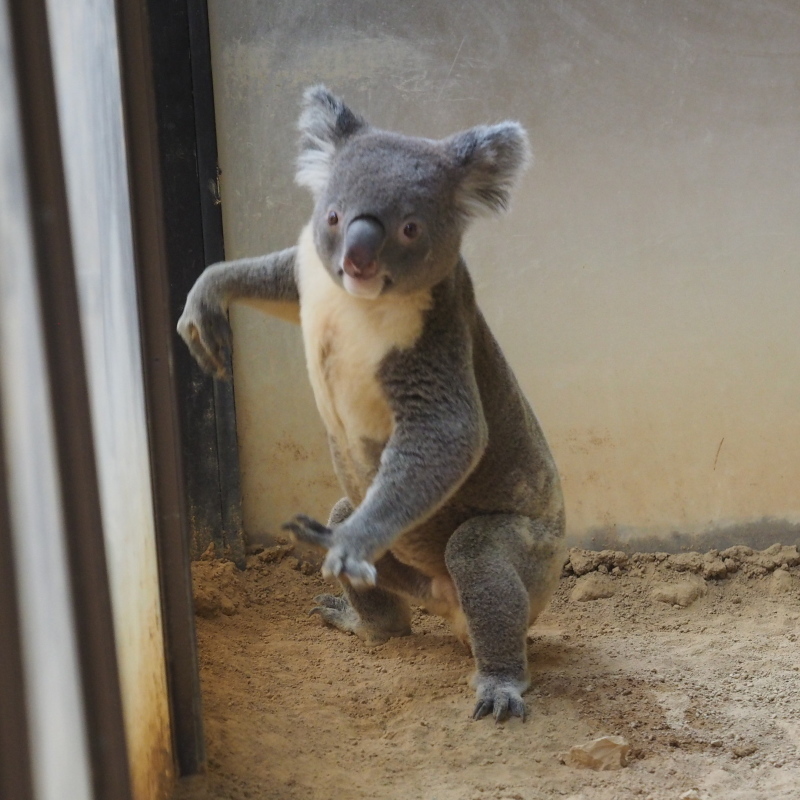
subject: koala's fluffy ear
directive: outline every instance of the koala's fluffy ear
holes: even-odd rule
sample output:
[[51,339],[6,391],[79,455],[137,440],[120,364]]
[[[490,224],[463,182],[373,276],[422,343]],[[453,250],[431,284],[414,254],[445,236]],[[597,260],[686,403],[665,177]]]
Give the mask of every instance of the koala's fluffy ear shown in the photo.
[[507,121],[491,126],[479,126],[454,135],[444,141],[456,165],[457,177],[456,202],[464,215],[470,217],[491,212],[499,212],[507,209],[511,191],[518,177],[531,160],[531,153],[527,135],[523,127],[517,122]]
[[308,88],[304,93],[303,108],[298,125],[301,134],[300,153],[297,164],[296,183],[310,189],[315,195],[322,191],[327,183],[335,150],[350,138],[368,127],[366,121],[347,107],[341,99],[334,95],[321,85]]

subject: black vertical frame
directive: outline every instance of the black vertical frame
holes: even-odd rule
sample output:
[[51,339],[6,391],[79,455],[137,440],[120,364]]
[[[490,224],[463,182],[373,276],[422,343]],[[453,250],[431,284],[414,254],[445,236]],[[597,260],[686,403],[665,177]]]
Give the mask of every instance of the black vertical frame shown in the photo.
[[[207,0],[187,0],[193,88],[196,146],[205,260],[207,265],[224,259],[224,246],[219,177],[216,129]],[[239,567],[244,568],[244,542],[241,511],[241,487],[238,457],[233,386],[231,382],[213,381],[219,485],[222,543]]]
[[221,210],[219,206],[217,151],[207,10],[205,0],[117,0],[137,273],[164,624],[174,750],[180,776],[203,771],[205,756],[189,561],[213,543],[217,551],[244,565],[239,471],[232,384],[213,381],[198,368],[174,331],[188,292],[206,265],[224,258]]
[[13,52],[35,252],[36,273],[53,418],[69,574],[76,633],[94,796],[99,800],[131,800],[131,786],[105,549],[88,391],[69,218],[45,0],[9,0]]
[[190,567],[190,540],[178,408],[179,395],[173,368],[174,325],[171,313],[159,153],[149,25],[146,0],[117,0],[117,11],[134,242],[154,506],[173,750],[179,776],[193,774],[204,769],[205,756]]
[[[162,203],[172,329],[176,325],[188,293],[205,266],[223,258],[222,220],[217,189],[218,169],[207,10],[205,0],[148,0],[149,25],[161,179]],[[196,558],[211,542],[243,568],[244,562],[244,541],[241,519],[240,485],[232,384],[211,381],[192,360],[187,349],[175,338],[174,363],[188,511],[193,554]]]

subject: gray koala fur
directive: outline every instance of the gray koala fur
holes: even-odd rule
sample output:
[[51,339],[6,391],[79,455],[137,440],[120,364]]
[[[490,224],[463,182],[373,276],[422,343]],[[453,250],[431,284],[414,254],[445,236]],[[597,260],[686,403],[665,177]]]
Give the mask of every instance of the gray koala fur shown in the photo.
[[334,508],[326,526],[300,514],[287,525],[297,538],[325,548],[323,575],[338,577],[344,594],[318,596],[313,611],[326,622],[373,644],[410,632],[409,599],[446,618],[475,656],[476,720],[492,712],[496,720],[526,715],[522,694],[528,686],[526,633],[554,589],[563,563],[564,511],[558,473],[538,423],[475,302],[472,283],[459,249],[464,231],[475,214],[504,210],[514,181],[530,157],[526,134],[515,121],[477,127],[437,141],[378,131],[322,86],[307,90],[300,122],[301,142],[297,181],[311,190],[316,206],[297,246],[265,256],[209,266],[191,291],[177,329],[201,365],[218,378],[227,377],[231,340],[226,311],[232,300],[298,303],[310,380],[328,434],[335,468],[346,495]]

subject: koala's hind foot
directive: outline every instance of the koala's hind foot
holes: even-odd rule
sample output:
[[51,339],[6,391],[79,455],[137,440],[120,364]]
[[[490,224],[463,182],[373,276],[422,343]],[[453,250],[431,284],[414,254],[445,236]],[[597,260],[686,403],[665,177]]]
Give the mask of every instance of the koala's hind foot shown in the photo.
[[487,515],[469,520],[458,528],[449,540],[445,555],[448,570],[455,585],[466,620],[477,670],[472,682],[478,699],[472,717],[477,720],[492,713],[498,723],[512,716],[525,718],[526,710],[522,695],[529,685],[526,645],[527,629],[546,603],[558,580],[563,550],[563,524],[560,520],[548,523],[516,515]]
[[528,681],[516,681],[490,676],[476,675],[471,683],[476,692],[477,701],[473,713],[473,720],[479,720],[492,713],[496,721],[502,721],[511,716],[520,717],[524,722],[526,715],[526,707],[521,695],[528,687]]
[[343,631],[357,635],[367,646],[375,646],[383,643],[392,637],[409,635],[411,631],[410,622],[410,611],[407,603],[398,596],[379,588],[356,589],[343,583],[344,594],[340,596],[325,594],[314,597],[316,605],[309,614],[318,614],[326,623]]

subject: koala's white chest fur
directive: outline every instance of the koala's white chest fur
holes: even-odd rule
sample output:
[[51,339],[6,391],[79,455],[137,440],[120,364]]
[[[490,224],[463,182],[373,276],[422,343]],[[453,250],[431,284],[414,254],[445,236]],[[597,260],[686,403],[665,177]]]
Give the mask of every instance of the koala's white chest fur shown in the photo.
[[385,444],[393,432],[394,419],[385,394],[376,375],[381,362],[392,349],[405,349],[412,346],[422,332],[424,311],[430,307],[431,300],[429,292],[405,296],[393,295],[371,299],[354,297],[336,284],[324,267],[316,251],[311,228],[307,226],[299,238],[297,263],[301,321],[308,371],[318,408],[326,428],[343,456],[356,462],[357,472],[370,467],[367,449],[370,444]]

